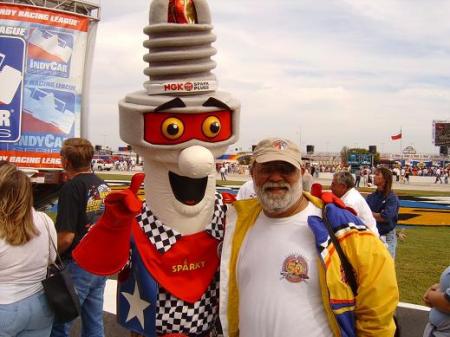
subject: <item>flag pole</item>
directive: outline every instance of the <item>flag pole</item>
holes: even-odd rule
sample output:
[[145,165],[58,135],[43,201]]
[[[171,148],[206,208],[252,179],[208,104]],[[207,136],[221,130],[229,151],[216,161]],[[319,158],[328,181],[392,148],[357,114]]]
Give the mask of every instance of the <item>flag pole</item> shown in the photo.
[[402,148],[403,138],[402,129],[401,127],[400,134],[400,153],[401,159],[403,159],[403,155]]

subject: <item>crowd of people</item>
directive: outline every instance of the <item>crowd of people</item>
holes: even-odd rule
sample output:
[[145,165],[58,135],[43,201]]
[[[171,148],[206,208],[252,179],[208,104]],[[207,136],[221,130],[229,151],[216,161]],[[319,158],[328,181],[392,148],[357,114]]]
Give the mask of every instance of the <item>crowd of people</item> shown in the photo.
[[[260,141],[255,149],[250,167],[251,181],[243,185],[235,203],[229,207],[220,268],[220,320],[224,336],[300,336],[306,330],[315,336],[328,337],[341,335],[393,337],[397,330],[393,317],[399,297],[394,264],[397,243],[396,230],[399,207],[399,200],[392,188],[394,176],[391,170],[383,167],[374,168],[372,180],[377,189],[364,199],[357,189],[357,178],[345,169],[334,173],[330,193],[312,185],[313,173],[310,166],[302,162],[299,147],[289,140],[271,138]],[[68,178],[60,193],[55,224],[46,214],[34,210],[30,179],[12,164],[0,161],[0,336],[36,337],[69,336],[72,322],[62,323],[55,320],[55,314],[49,306],[41,282],[46,276],[47,266],[55,260],[56,252],[51,249],[51,242],[57,242],[57,248],[72,279],[81,303],[81,335],[87,337],[103,337],[103,300],[106,277],[92,274],[80,267],[72,258],[72,252],[104,211],[104,199],[111,192],[105,182],[93,173],[90,166],[94,150],[89,141],[80,137],[65,140],[61,152],[62,164]],[[439,284],[432,285],[424,294],[424,303],[433,308],[423,337],[450,337],[450,266],[443,273]],[[222,165],[224,175],[237,167]],[[315,263],[318,257],[323,263]]]

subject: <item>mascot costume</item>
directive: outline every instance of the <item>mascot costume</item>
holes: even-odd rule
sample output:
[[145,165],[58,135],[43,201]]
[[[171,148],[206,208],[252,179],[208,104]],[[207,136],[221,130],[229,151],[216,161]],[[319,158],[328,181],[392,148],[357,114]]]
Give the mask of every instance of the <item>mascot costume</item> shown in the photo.
[[143,30],[149,38],[143,44],[150,51],[143,58],[150,66],[144,70],[149,79],[144,85],[145,89],[128,95],[119,103],[121,139],[133,147],[144,160],[145,179],[144,184],[145,200],[143,204],[135,195],[144,178],[142,174],[134,175],[130,189],[108,195],[105,201],[106,210],[103,216],[84,238],[73,253],[73,257],[82,268],[99,275],[111,275],[119,272],[117,298],[119,323],[132,332],[148,337],[159,336],[217,336],[220,250],[224,232],[226,206],[223,196],[216,192],[216,174],[215,159],[238,139],[240,103],[228,93],[216,91],[217,86],[215,76],[210,72],[216,65],[210,58],[217,52],[210,44],[215,41],[207,0],[153,0],[150,8],[149,25]]

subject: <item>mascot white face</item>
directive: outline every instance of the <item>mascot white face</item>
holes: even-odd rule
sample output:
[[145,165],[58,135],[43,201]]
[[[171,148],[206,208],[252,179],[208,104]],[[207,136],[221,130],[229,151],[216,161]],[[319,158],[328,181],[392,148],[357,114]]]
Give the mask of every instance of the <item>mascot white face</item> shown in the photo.
[[145,184],[145,195],[148,206],[157,217],[166,225],[185,235],[202,231],[211,220],[213,215],[216,189],[216,179],[215,158],[224,153],[227,147],[236,141],[239,130],[240,103],[228,93],[216,91],[215,76],[209,72],[216,64],[209,58],[217,52],[210,45],[215,39],[212,29],[208,5],[205,0],[153,0],[150,11],[150,25],[143,30],[150,37],[144,44],[150,51],[144,58],[151,65],[144,72],[151,77],[144,85],[147,90],[129,94],[119,105],[121,138],[144,158]]

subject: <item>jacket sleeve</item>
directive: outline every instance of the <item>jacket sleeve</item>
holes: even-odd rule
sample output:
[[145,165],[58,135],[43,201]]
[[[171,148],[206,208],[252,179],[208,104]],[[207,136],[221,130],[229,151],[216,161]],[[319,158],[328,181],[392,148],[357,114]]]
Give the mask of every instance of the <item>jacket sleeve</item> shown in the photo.
[[399,204],[397,196],[395,194],[391,193],[386,199],[385,205],[381,211],[380,213],[381,215],[390,226],[391,230],[395,227],[397,220],[398,216]]
[[371,233],[361,232],[348,238],[348,244],[344,247],[352,265],[356,270],[358,289],[355,306],[356,328],[358,337],[394,337],[395,327],[393,316],[398,304],[399,296],[394,263],[388,251],[378,238]]

